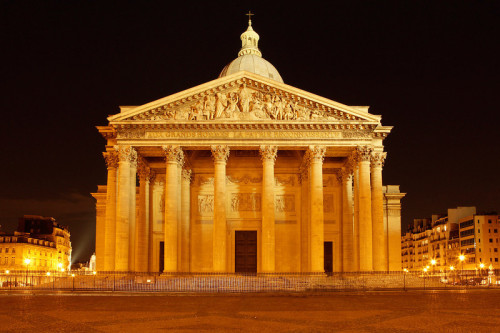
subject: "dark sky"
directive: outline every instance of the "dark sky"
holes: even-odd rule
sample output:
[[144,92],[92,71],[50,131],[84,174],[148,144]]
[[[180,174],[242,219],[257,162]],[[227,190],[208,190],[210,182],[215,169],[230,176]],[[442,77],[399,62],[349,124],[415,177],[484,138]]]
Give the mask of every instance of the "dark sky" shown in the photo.
[[12,232],[22,214],[37,214],[55,217],[60,223],[71,226],[74,260],[87,260],[94,248],[95,226],[95,206],[90,194],[106,181],[106,168],[101,153],[106,145],[94,126],[107,124],[106,117],[118,112],[118,105],[140,105],[216,78],[224,66],[236,57],[240,46],[239,36],[246,28],[246,11],[254,11],[253,25],[261,38],[259,45],[264,57],[276,66],[285,83],[348,105],[371,105],[371,113],[382,115],[382,124],[396,126],[385,142],[388,155],[383,175],[385,184],[401,184],[401,191],[409,193],[403,201],[403,228],[414,218],[428,216],[459,205],[476,205],[479,211],[500,210],[499,83],[500,1],[355,1],[303,2],[301,6],[276,1],[256,2],[208,2],[178,1],[175,6],[169,2],[87,1],[0,1],[0,113],[1,156],[0,219],[4,231]]

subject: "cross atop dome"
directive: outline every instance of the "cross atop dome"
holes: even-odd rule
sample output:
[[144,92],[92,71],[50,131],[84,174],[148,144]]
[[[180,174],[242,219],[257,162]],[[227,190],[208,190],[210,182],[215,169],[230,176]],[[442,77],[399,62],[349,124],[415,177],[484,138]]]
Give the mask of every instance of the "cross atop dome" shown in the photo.
[[250,11],[246,14],[244,15],[248,16],[249,20],[249,26],[251,26],[251,16],[255,15]]

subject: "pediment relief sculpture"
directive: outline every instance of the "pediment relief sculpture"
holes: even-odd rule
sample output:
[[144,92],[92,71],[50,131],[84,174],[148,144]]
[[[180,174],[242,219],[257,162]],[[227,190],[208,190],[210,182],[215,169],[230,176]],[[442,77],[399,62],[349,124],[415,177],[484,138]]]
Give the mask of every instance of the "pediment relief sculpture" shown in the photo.
[[256,89],[248,86],[246,82],[234,86],[226,85],[222,89],[214,89],[174,102],[131,116],[125,120],[176,121],[246,120],[251,121],[265,120],[300,121],[337,121],[362,120],[358,117],[312,101],[274,89]]

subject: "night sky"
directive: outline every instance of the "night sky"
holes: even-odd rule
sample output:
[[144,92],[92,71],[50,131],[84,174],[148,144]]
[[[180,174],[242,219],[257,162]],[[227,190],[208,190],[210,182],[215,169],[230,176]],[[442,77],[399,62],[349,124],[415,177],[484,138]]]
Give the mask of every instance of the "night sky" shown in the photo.
[[259,44],[264,57],[276,67],[287,84],[348,105],[371,105],[370,113],[382,115],[382,124],[396,126],[385,142],[388,155],[383,174],[385,184],[399,184],[407,195],[403,202],[403,230],[412,219],[446,211],[450,207],[474,205],[481,211],[498,211],[500,207],[499,93],[500,89],[500,1],[330,1],[326,4],[311,0],[300,6],[273,1],[207,2],[180,1],[175,6],[168,2],[88,1],[0,1],[0,114],[1,155],[0,222],[5,232],[13,232],[23,214],[53,215],[61,224],[70,226],[74,260],[87,260],[94,250],[95,226],[95,205],[90,193],[106,182],[106,167],[102,155],[106,143],[94,127],[107,124],[106,116],[119,112],[118,105],[141,105],[216,78],[224,66],[235,58],[241,46],[239,36],[246,29],[248,9],[254,11],[253,26],[261,38]]

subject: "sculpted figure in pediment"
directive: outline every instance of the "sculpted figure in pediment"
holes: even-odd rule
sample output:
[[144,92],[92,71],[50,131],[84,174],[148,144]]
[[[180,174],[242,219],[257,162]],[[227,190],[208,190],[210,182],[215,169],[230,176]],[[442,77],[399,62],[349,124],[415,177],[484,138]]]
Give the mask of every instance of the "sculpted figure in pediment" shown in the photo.
[[250,103],[252,98],[251,93],[248,88],[247,88],[245,83],[243,83],[240,88],[239,94],[240,102],[240,108],[241,112],[246,113],[250,112]]
[[228,104],[226,95],[219,92],[216,96],[217,96],[216,108],[215,109],[215,114],[214,118],[221,118],[225,109],[227,108]]

